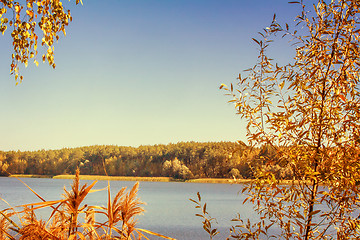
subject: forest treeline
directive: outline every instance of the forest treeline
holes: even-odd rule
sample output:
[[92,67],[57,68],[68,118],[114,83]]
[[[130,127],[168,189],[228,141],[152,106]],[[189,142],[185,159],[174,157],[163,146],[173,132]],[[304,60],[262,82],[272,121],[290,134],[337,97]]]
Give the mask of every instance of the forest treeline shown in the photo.
[[265,165],[265,159],[273,158],[275,154],[271,147],[267,146],[251,150],[247,147],[235,142],[207,142],[203,143],[195,142],[180,142],[175,144],[144,146],[135,147],[119,146],[92,146],[73,148],[66,148],[58,150],[20,151],[0,151],[0,175],[17,174],[53,175],[68,174],[74,174],[79,166],[82,175],[102,175],[107,174],[111,176],[126,176],[157,177],[162,176],[180,179],[203,178],[227,178],[231,177],[242,178],[253,178],[253,171],[254,167],[260,167],[269,169],[279,178],[285,179],[291,177],[291,171],[289,167],[278,164]]

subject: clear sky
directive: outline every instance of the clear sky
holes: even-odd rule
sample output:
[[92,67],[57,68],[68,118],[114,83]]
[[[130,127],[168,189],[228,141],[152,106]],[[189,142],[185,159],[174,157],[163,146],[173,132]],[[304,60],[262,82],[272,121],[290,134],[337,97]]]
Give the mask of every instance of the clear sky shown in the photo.
[[[239,72],[254,65],[257,55],[257,49],[251,38],[259,36],[256,33],[269,24],[275,12],[280,21],[285,20],[291,22],[298,13],[299,8],[285,0],[135,0],[131,1],[119,0],[83,0],[84,5],[75,6],[74,1],[63,0],[72,12],[73,21],[67,29],[67,36],[61,38],[55,46],[55,61],[57,66],[54,70],[46,64],[39,63],[39,68],[32,64],[27,69],[23,69],[24,81],[16,87],[13,76],[9,76],[11,57],[11,42],[8,36],[0,36],[0,150],[33,150],[108,144],[113,145],[133,146],[174,143],[180,141],[228,141],[245,140],[245,124],[235,113],[233,105],[227,103],[229,99],[219,87],[221,83],[235,82]],[[288,52],[274,51],[274,55],[280,59],[287,59]],[[37,58],[41,63],[41,55]]]

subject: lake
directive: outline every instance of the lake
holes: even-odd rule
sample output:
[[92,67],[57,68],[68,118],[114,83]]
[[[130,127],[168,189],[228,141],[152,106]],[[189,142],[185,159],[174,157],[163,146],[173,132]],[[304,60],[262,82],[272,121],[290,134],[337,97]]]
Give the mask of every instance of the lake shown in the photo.
[[[231,219],[235,217],[239,211],[243,217],[253,218],[252,206],[248,204],[242,204],[245,196],[238,194],[243,185],[195,183],[171,182],[140,182],[139,196],[141,200],[146,203],[145,207],[145,214],[138,217],[138,223],[137,227],[147,229],[171,237],[181,240],[210,239],[202,227],[201,218],[195,216],[199,211],[188,198],[197,199],[197,192],[201,192],[202,201],[207,203],[207,209],[211,216],[217,219],[217,224],[213,225],[220,230],[220,235],[215,239],[225,239],[229,234],[229,228],[231,225]],[[0,197],[4,199],[13,206],[40,201],[28,188],[15,178],[0,177]],[[39,178],[23,178],[21,179],[46,200],[57,200],[62,197],[64,185],[69,191],[72,180]],[[89,205],[105,205],[107,200],[107,191],[100,191],[89,194],[85,201]],[[112,195],[116,194],[122,187],[127,186],[130,190],[135,182],[127,181],[110,181]],[[107,181],[98,181],[93,189],[101,189],[107,187]],[[8,207],[2,200],[0,203],[0,210]],[[49,217],[48,212],[41,211],[40,214]],[[81,183],[91,183],[94,181],[81,180]],[[162,239],[151,236],[150,239]]]

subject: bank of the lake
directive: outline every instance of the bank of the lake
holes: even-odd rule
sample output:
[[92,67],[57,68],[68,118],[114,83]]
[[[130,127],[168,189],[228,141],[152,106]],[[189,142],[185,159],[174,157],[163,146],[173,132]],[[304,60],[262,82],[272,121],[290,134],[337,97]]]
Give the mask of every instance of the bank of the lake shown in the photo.
[[[204,178],[184,180],[176,179],[168,177],[144,177],[122,176],[113,176],[91,175],[80,175],[80,180],[99,180],[122,181],[128,181],[151,182],[178,182],[201,183],[208,183],[229,184],[233,184],[235,180],[231,179],[209,178]],[[40,175],[18,174],[13,174],[8,177],[29,178],[42,178],[65,179],[74,179],[75,175],[57,175],[53,176],[49,175]],[[250,181],[246,179],[237,179],[235,183],[246,183]]]

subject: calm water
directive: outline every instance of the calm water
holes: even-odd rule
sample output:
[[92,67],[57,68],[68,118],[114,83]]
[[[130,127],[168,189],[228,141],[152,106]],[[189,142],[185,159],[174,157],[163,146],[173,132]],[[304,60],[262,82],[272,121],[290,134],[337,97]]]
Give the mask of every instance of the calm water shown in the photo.
[[[209,239],[207,234],[203,231],[202,226],[201,219],[194,215],[199,212],[188,198],[197,199],[196,193],[200,191],[203,201],[207,203],[208,212],[217,219],[218,224],[214,224],[220,231],[220,235],[216,239],[226,239],[229,233],[230,220],[235,217],[238,212],[244,217],[252,218],[251,205],[242,204],[244,197],[237,193],[241,190],[241,185],[184,183],[172,182],[168,183],[162,182],[140,182],[139,196],[142,202],[146,202],[145,209],[145,214],[139,217],[137,227],[143,228],[169,236],[181,240],[192,239]],[[4,199],[13,206],[34,202],[39,202],[39,200],[30,190],[15,178],[8,178],[0,177],[0,197]],[[64,186],[69,190],[72,180],[50,179],[22,178],[22,180],[44,198],[47,200],[57,200],[61,198]],[[89,205],[106,205],[107,191],[100,191],[89,194],[85,201]],[[131,188],[135,182],[112,181],[110,184],[113,195],[124,186]],[[100,181],[95,185],[94,189],[100,189],[107,186],[107,181]],[[0,210],[8,207],[2,200],[0,203]],[[38,214],[48,216],[47,212],[42,211]],[[93,181],[81,181],[81,183],[90,183]],[[151,239],[157,239],[152,236]]]

